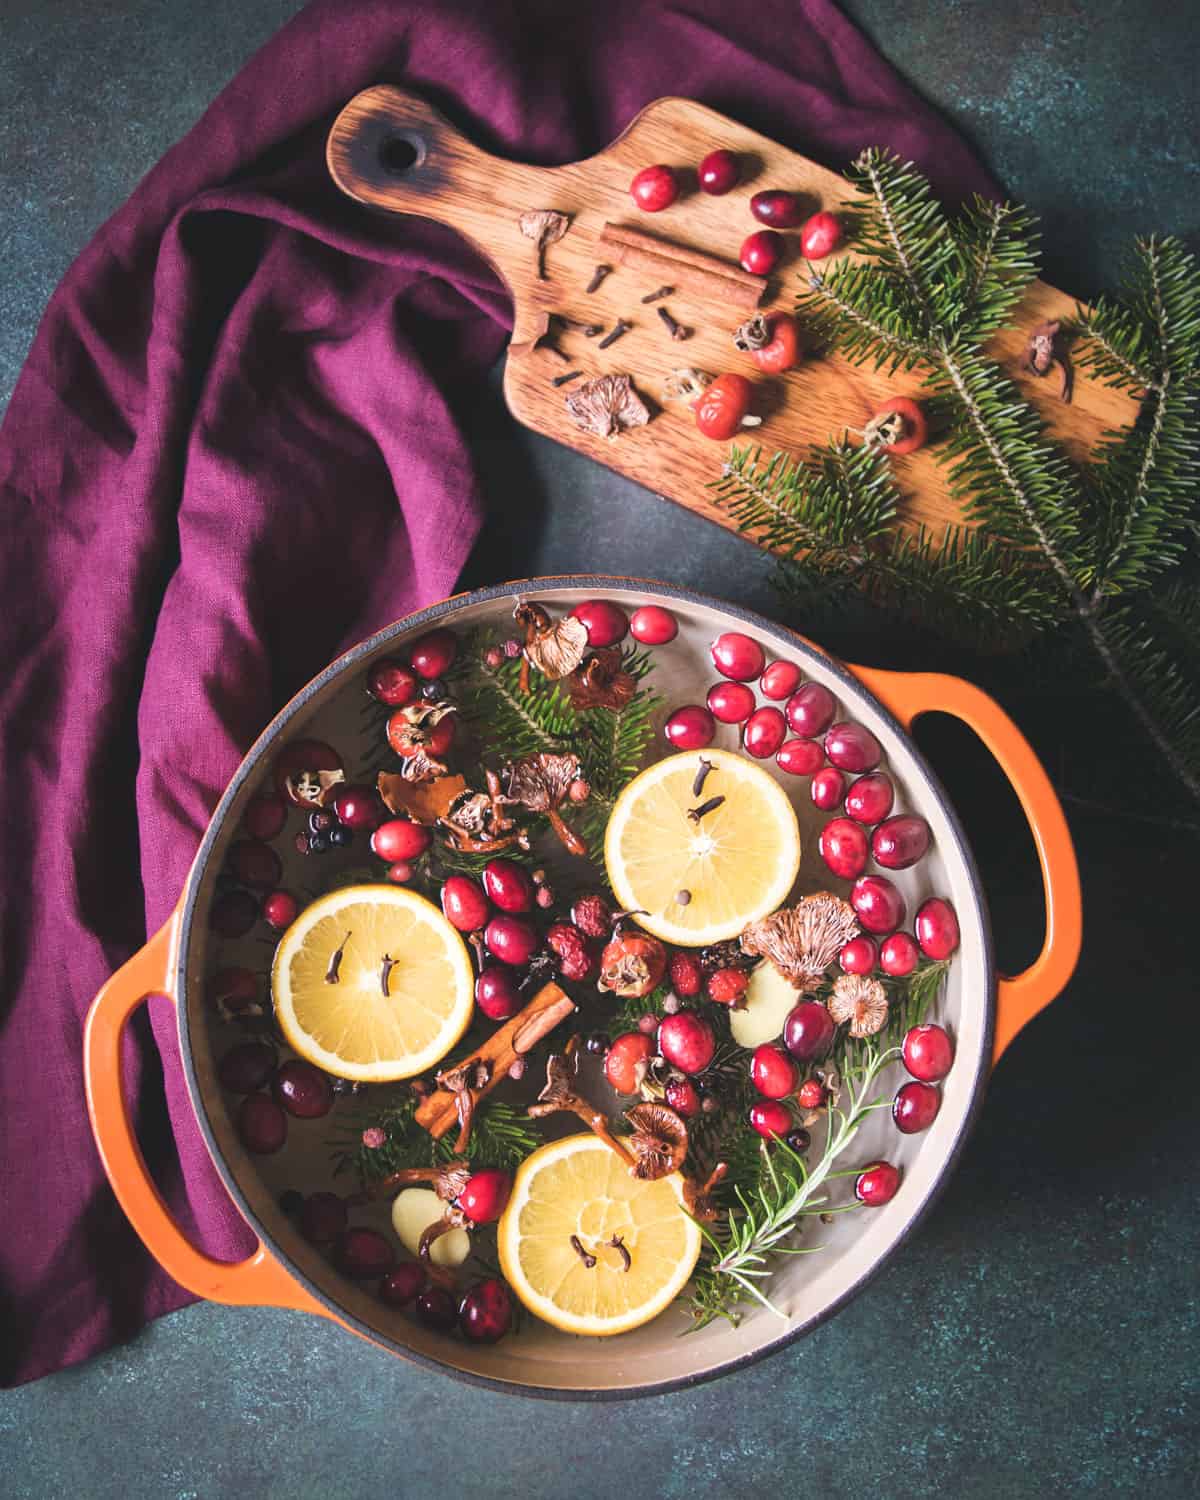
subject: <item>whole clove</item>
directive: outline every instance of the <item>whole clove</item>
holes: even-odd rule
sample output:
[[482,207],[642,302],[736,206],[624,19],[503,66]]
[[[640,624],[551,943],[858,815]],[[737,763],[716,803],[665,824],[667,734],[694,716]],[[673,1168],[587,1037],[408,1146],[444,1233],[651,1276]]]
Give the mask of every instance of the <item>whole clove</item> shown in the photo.
[[596,1257],[585,1250],[577,1234],[571,1234],[570,1239],[570,1244],[587,1269],[593,1269],[597,1263]]
[[672,294],[675,290],[675,287],[671,285],[663,285],[640,299],[643,304],[650,304]]
[[325,982],[329,984],[337,984],[339,980],[339,972],[345,949],[352,932],[347,931],[340,946],[334,952],[330,958],[325,975]]
[[713,763],[705,758],[700,756],[699,765],[692,786],[692,794],[697,797],[701,794],[707,776],[714,768]]
[[553,387],[560,387],[565,385],[578,378],[583,372],[577,369],[553,378],[552,383]]
[[390,974],[398,961],[385,954],[382,959],[380,977],[380,983],[381,991],[384,997],[390,998]]
[[612,329],[602,340],[597,347],[601,349],[607,349],[632,327],[632,324],[623,319],[619,319]]
[[698,806],[688,810],[687,816],[691,821],[698,823],[709,813],[723,804],[726,799],[722,794],[710,798]]
[[622,1271],[628,1273],[632,1265],[632,1257],[622,1238],[619,1234],[614,1234],[610,1240],[606,1242],[608,1246],[617,1250],[622,1260]]
[[680,341],[690,338],[693,330],[678,323],[665,306],[660,306],[656,310],[659,317],[670,332],[672,339]]
[[612,267],[606,264],[598,264],[594,269],[592,276],[585,288],[585,294],[591,294],[598,290],[605,278],[610,274]]

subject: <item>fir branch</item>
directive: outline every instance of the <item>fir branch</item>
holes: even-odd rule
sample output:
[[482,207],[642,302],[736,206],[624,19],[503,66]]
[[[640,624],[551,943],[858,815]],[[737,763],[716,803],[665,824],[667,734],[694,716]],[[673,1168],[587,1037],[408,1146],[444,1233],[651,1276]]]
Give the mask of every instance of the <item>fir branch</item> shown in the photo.
[[[663,700],[647,686],[639,686],[633,697],[620,712],[600,707],[577,713],[578,738],[575,743],[592,793],[572,820],[600,864],[604,831],[613,805],[622,788],[642,769],[654,731],[653,717]],[[653,667],[649,653],[628,649],[623,652],[622,667],[641,685]]]
[[[436,1139],[414,1121],[417,1100],[410,1092],[405,1098],[381,1108],[373,1107],[343,1121],[347,1132],[330,1143],[335,1147],[336,1171],[353,1169],[364,1186],[405,1168],[439,1166],[455,1158],[456,1131]],[[543,1142],[523,1109],[489,1098],[476,1105],[466,1157],[474,1168],[497,1167],[512,1171]],[[381,1128],[387,1137],[382,1145],[372,1148],[361,1143],[364,1129]]]
[[902,368],[909,371],[926,359],[926,351],[906,300],[883,295],[870,265],[842,261],[829,270],[821,273],[809,265],[805,291],[797,296],[796,310],[819,337],[837,343],[839,352],[855,364],[873,360],[875,370],[886,367],[889,375]]
[[960,217],[954,232],[958,253],[963,306],[959,327],[975,341],[982,341],[1003,326],[1036,273],[1036,228],[1034,219],[1020,207],[1007,203],[999,203],[976,196]]

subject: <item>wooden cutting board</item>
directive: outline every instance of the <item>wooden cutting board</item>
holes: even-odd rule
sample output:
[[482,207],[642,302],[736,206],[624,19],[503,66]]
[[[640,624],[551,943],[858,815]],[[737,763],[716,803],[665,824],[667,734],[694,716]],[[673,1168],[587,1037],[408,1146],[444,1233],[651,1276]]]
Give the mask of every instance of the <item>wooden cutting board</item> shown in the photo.
[[[330,171],[342,192],[374,208],[435,219],[459,231],[495,268],[514,299],[514,329],[503,382],[509,409],[525,425],[591,457],[664,496],[729,527],[729,517],[712,504],[707,486],[718,476],[727,445],[702,437],[687,409],[662,399],[669,372],[687,364],[714,375],[729,369],[766,381],[731,344],[731,332],[751,313],[724,296],[677,291],[662,302],[693,336],[677,343],[643,296],[674,277],[618,263],[615,247],[599,239],[606,224],[628,227],[735,264],[743,238],[758,227],[747,206],[753,193],[770,186],[803,192],[817,208],[835,209],[851,192],[845,179],[752,130],[686,98],[663,98],[647,106],[613,144],[593,158],[556,168],[538,168],[501,159],[477,149],[424,100],[387,85],[360,92],[342,111],[331,130],[326,154]],[[863,423],[888,395],[917,391],[916,375],[885,376],[830,354],[767,382],[759,407],[766,419],[752,434],[768,454],[780,448],[795,454]],[[1092,381],[1077,378],[1072,405],[1061,403],[1057,369],[1041,381],[1018,368],[1029,329],[1042,320],[1071,316],[1075,299],[1039,281],[1033,284],[1014,315],[1015,330],[998,334],[989,350],[1034,401],[1056,437],[1081,458],[1104,430],[1128,424],[1136,407],[1128,398]],[[607,439],[579,430],[567,414],[563,398],[587,379],[602,373],[628,373],[654,414],[649,424]],[[947,492],[945,472],[927,449],[893,461],[905,501],[905,520],[935,529],[961,519]],[[657,161],[692,171],[692,188],[663,213],[643,214],[628,194],[634,172]],[[745,167],[742,183],[726,196],[710,197],[694,187],[694,164],[718,146],[737,152]],[[634,326],[606,350],[578,331],[557,332],[553,339],[568,361],[535,344],[549,312],[609,328],[621,317]],[[552,208],[571,217],[568,233],[545,251],[546,280],[538,279],[536,248],[517,226],[522,212]],[[791,308],[802,261],[785,261],[766,285],[760,308]],[[585,291],[598,263],[614,266],[595,293]],[[553,378],[575,368],[584,373],[571,385],[556,389]]]

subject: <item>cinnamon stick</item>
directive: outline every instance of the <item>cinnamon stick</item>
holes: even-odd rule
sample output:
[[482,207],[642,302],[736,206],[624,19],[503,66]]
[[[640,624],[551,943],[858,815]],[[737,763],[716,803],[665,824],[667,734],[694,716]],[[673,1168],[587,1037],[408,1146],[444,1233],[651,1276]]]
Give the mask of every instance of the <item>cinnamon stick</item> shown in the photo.
[[727,304],[748,309],[758,306],[766,286],[766,279],[746,272],[738,265],[707,253],[661,239],[637,229],[606,223],[599,236],[601,243],[612,248],[614,258],[618,263],[647,271],[672,282],[683,295],[688,292],[720,299]]
[[[505,1078],[515,1061],[529,1051],[576,1009],[574,1002],[556,983],[550,982],[541,988],[523,1009],[495,1032],[459,1066],[467,1070],[480,1061],[489,1065],[487,1082],[480,1088],[471,1091],[476,1104]],[[453,1091],[439,1088],[422,1101],[415,1113],[414,1119],[436,1139],[441,1137],[459,1124],[457,1096]]]

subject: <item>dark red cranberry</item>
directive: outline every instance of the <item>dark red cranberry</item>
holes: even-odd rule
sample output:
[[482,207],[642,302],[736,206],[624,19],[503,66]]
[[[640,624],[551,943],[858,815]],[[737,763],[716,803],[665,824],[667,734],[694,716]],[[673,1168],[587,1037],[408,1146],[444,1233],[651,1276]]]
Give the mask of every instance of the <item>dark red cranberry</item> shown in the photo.
[[863,828],[851,819],[841,817],[830,820],[822,829],[819,840],[819,850],[829,869],[840,878],[854,881],[866,867],[868,855],[868,840]]
[[473,932],[482,929],[488,919],[491,909],[487,898],[477,882],[465,875],[452,875],[445,881],[440,894],[441,909],[448,921],[460,932]]
[[273,793],[263,793],[252,798],[246,807],[243,817],[243,825],[252,838],[260,840],[270,840],[281,832],[286,822],[287,805],[281,797]]
[[227,890],[216,896],[210,909],[209,924],[213,931],[223,938],[235,939],[244,935],[253,927],[259,915],[259,904],[257,899],[245,890]]
[[582,621],[586,629],[589,646],[596,649],[614,646],[624,638],[629,628],[629,620],[624,611],[611,601],[597,599],[583,602],[573,608],[570,615]]
[[651,1038],[637,1031],[631,1031],[622,1034],[616,1038],[608,1049],[605,1060],[605,1075],[610,1086],[619,1093],[632,1094],[636,1092],[655,1049]]
[[861,925],[874,935],[891,934],[904,920],[906,908],[904,898],[892,881],[883,876],[865,875],[856,880],[850,891],[849,900]]
[[823,748],[818,741],[800,738],[793,738],[786,741],[780,748],[776,757],[777,764],[786,772],[793,775],[812,775],[820,769],[824,760]]
[[262,913],[263,919],[274,929],[282,931],[291,925],[299,914],[299,903],[294,895],[284,890],[275,890],[268,895],[263,902]]
[[491,918],[484,931],[484,939],[489,952],[503,963],[512,966],[520,966],[526,964],[538,947],[538,936],[531,923],[519,916],[501,915]]
[[378,701],[390,707],[404,707],[416,700],[419,690],[419,682],[417,676],[400,662],[392,658],[384,658],[374,664],[368,675],[367,690]]
[[745,722],[754,711],[756,701],[753,689],[741,682],[722,681],[714,684],[708,691],[705,705],[717,721],[728,724]]
[[516,980],[507,968],[493,965],[484,968],[479,974],[475,988],[475,998],[478,1008],[490,1019],[498,1021],[508,1020],[520,1010],[522,1003]]
[[748,1115],[748,1123],[761,1136],[769,1140],[778,1137],[785,1137],[793,1127],[794,1121],[790,1110],[783,1103],[773,1100],[764,1100],[751,1106]]
[[580,982],[588,978],[595,966],[596,961],[583,934],[573,925],[566,923],[555,923],[547,930],[545,943],[557,957],[559,972],[568,981]]
[[784,238],[774,230],[765,229],[753,233],[744,240],[739,253],[739,262],[744,270],[753,275],[769,276],[778,264],[784,248]]
[[665,1090],[665,1103],[685,1120],[698,1114],[701,1109],[701,1100],[697,1088],[690,1080],[674,1078],[667,1083]]
[[235,966],[223,968],[213,975],[206,988],[206,997],[210,1005],[223,1015],[236,1015],[257,1004],[259,999],[259,981],[250,969]]
[[830,254],[839,244],[842,238],[842,227],[840,221],[832,214],[822,211],[810,217],[804,226],[801,235],[801,251],[807,260],[820,260]]
[[757,1047],[752,1055],[750,1067],[751,1081],[758,1092],[766,1098],[775,1100],[782,1099],[794,1092],[799,1082],[799,1072],[796,1062],[787,1052],[772,1044],[764,1043]]
[[265,1043],[250,1041],[237,1044],[222,1056],[217,1069],[220,1082],[227,1089],[234,1093],[249,1094],[255,1092],[266,1084],[276,1064],[276,1055],[274,1049]]
[[900,1183],[900,1170],[890,1163],[879,1161],[868,1166],[858,1177],[855,1182],[855,1195],[864,1205],[876,1207],[882,1206],[891,1200],[895,1195]]
[[811,1137],[809,1131],[803,1128],[798,1127],[788,1132],[784,1139],[787,1146],[797,1155],[803,1155],[811,1147]]
[[267,844],[259,841],[243,840],[232,844],[227,857],[227,867],[234,879],[247,886],[259,889],[269,889],[277,885],[282,874],[282,862],[276,851]]
[[874,772],[857,778],[850,786],[845,799],[846,812],[856,821],[865,825],[876,825],[889,817],[894,801],[894,790],[890,777],[881,772]]
[[901,814],[887,819],[874,830],[871,843],[873,857],[881,867],[893,870],[909,868],[920,860],[928,850],[930,842],[930,830],[925,818],[912,814]]
[[680,190],[679,180],[674,170],[666,164],[656,164],[645,168],[636,173],[630,184],[630,192],[639,208],[647,212],[659,212],[669,207],[677,200]]
[[452,631],[440,627],[423,635],[412,644],[410,651],[410,663],[412,671],[420,678],[429,681],[443,677],[455,660],[458,647],[457,639]]
[[348,1221],[347,1207],[343,1199],[332,1192],[319,1191],[310,1195],[305,1199],[300,1212],[299,1221],[300,1232],[308,1242],[318,1245],[331,1245],[345,1231]]
[[842,772],[832,767],[825,767],[813,775],[810,785],[810,793],[813,803],[823,811],[833,810],[840,806],[844,798],[846,787],[846,779]]
[[250,1152],[257,1154],[272,1154],[282,1149],[287,1137],[287,1118],[283,1110],[268,1094],[250,1093],[242,1101],[237,1113],[236,1126],[241,1141]]
[[715,639],[710,648],[711,659],[717,670],[726,678],[742,682],[749,682],[761,676],[765,663],[765,653],[760,643],[751,637],[739,632],[726,632]]
[[743,737],[743,744],[747,753],[756,759],[766,759],[776,755],[782,746],[787,733],[786,721],[781,710],[773,706],[764,706],[757,709],[746,722]]
[[674,639],[678,633],[678,625],[673,613],[659,606],[643,606],[634,613],[630,621],[630,632],[636,640],[645,645],[660,645],[668,643]]
[[906,1068],[913,1077],[927,1083],[940,1082],[950,1071],[954,1056],[953,1043],[948,1033],[940,1025],[928,1023],[913,1027],[906,1033],[903,1043],[903,1057]]
[[375,789],[370,786],[355,784],[339,788],[334,798],[333,807],[337,817],[345,827],[356,830],[372,830],[387,817],[387,813]]
[[692,1075],[702,1072],[712,1060],[716,1046],[715,1034],[709,1022],[693,1010],[681,1010],[673,1015],[665,1016],[658,1030],[658,1048],[666,1061],[686,1074]]
[[895,1095],[892,1112],[895,1125],[904,1134],[915,1134],[928,1129],[936,1117],[940,1107],[941,1098],[940,1091],[935,1085],[921,1081],[913,1081],[903,1085]]
[[950,903],[941,898],[934,897],[927,900],[917,911],[914,928],[917,941],[923,953],[931,959],[938,960],[950,957],[959,946],[960,934],[956,913]]
[[814,1061],[824,1056],[834,1040],[836,1026],[825,1006],[815,1001],[801,1001],[791,1011],[785,1021],[783,1035],[784,1045],[794,1058],[802,1062]]
[[816,738],[823,734],[832,721],[836,710],[836,703],[830,691],[821,683],[809,682],[804,684],[791,696],[785,707],[785,713],[789,726],[795,734],[805,738]]
[[424,853],[431,843],[431,835],[429,829],[406,818],[393,818],[379,825],[374,831],[370,840],[370,847],[375,854],[389,863],[414,860]]
[[797,1094],[797,1099],[801,1108],[805,1110],[813,1110],[821,1108],[826,1100],[826,1091],[824,1086],[818,1079],[808,1079],[801,1086]]
[[423,1325],[435,1332],[450,1333],[458,1324],[458,1315],[455,1297],[445,1288],[438,1285],[431,1285],[417,1296],[414,1306],[415,1315]]
[[363,1227],[353,1227],[345,1230],[337,1241],[334,1259],[339,1269],[345,1274],[355,1279],[369,1279],[383,1276],[394,1267],[396,1259],[392,1244],[378,1231]]
[[426,1285],[427,1278],[424,1268],[416,1261],[407,1261],[399,1264],[382,1278],[379,1289],[380,1300],[391,1306],[405,1307],[412,1303]]
[[919,958],[919,950],[914,938],[908,932],[894,932],[882,942],[880,950],[880,966],[884,972],[893,977],[905,977],[916,968]]
[[715,735],[715,721],[707,708],[697,705],[690,705],[679,709],[668,719],[664,727],[664,735],[675,749],[683,751],[704,749],[710,746]]
[[476,1284],[467,1290],[460,1305],[458,1316],[459,1330],[468,1341],[476,1343],[496,1343],[510,1330],[512,1322],[512,1298],[507,1284],[501,1278],[490,1278]]
[[878,742],[872,733],[860,725],[848,721],[832,725],[826,734],[824,740],[825,752],[831,764],[843,770],[855,773],[871,770],[878,764],[882,753]]
[[717,149],[707,154],[701,161],[698,168],[698,178],[700,189],[707,194],[714,196],[723,196],[733,189],[740,179],[741,172],[739,159],[735,153],[726,149]]
[[324,1117],[333,1106],[334,1098],[329,1078],[326,1074],[309,1062],[301,1059],[290,1059],[279,1066],[272,1084],[272,1090],[276,1101],[295,1117],[308,1119]]
[[844,973],[860,975],[870,974],[875,968],[878,957],[878,947],[873,939],[865,935],[860,935],[846,943],[839,953],[839,963]]
[[763,696],[774,701],[781,701],[790,697],[798,688],[801,677],[800,669],[791,662],[777,660],[766,667],[762,674],[759,685]]
[[491,1223],[499,1218],[507,1204],[511,1193],[512,1181],[509,1172],[496,1168],[484,1168],[472,1174],[459,1196],[457,1204],[473,1223],[479,1225]]
[[767,189],[754,194],[750,201],[750,211],[755,218],[772,229],[787,229],[796,227],[804,221],[803,200],[799,194],[782,189]]
[[608,938],[611,932],[613,923],[613,912],[602,897],[594,893],[583,896],[575,901],[570,910],[571,921],[586,937],[595,939]]
[[681,998],[690,998],[700,993],[703,983],[703,972],[698,960],[691,953],[677,952],[672,955],[669,966],[669,982],[674,993]]
[[483,884],[488,897],[499,910],[512,914],[528,913],[535,905],[535,892],[534,883],[528,871],[515,861],[505,858],[497,858],[488,862],[483,871]]

